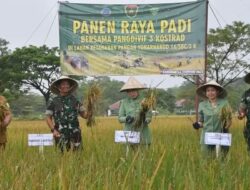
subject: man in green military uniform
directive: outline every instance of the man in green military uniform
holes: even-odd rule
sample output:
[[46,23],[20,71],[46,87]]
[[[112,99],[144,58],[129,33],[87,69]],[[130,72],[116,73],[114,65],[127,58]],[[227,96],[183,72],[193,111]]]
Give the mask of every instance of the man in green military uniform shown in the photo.
[[67,152],[71,149],[76,150],[80,148],[82,144],[82,139],[80,127],[79,128],[78,113],[81,117],[86,118],[87,114],[83,106],[72,94],[76,90],[78,86],[77,81],[66,76],[62,76],[57,80],[52,83],[50,88],[53,93],[57,95],[57,96],[53,98],[48,104],[46,112],[47,118],[46,116],[46,121],[55,139],[56,145],[61,149],[62,153],[66,147]]
[[[245,140],[246,140],[247,145],[247,149],[250,154],[250,89],[249,89],[245,91],[242,96],[239,108],[238,117],[238,119],[242,120],[245,116],[247,118],[246,125],[243,132]],[[249,73],[244,77],[244,81],[249,84],[250,84],[250,73]]]
[[141,126],[136,126],[136,122],[139,118],[139,114],[141,110],[141,104],[143,100],[143,96],[139,94],[139,90],[144,89],[146,88],[132,76],[128,80],[121,89],[120,92],[127,92],[128,97],[121,100],[118,119],[120,123],[124,123],[124,130],[127,131],[136,131],[140,132],[140,144],[149,145],[151,144],[151,133],[148,124],[151,122],[152,114],[151,110],[147,111],[143,122]]

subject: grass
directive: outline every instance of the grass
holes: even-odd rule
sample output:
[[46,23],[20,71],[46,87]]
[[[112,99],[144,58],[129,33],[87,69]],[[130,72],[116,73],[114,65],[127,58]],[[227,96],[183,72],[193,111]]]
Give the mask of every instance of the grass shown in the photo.
[[13,121],[8,129],[8,143],[5,151],[0,153],[0,189],[73,189],[108,189],[174,189],[249,189],[250,185],[249,176],[250,172],[249,159],[242,133],[243,122],[235,120],[231,131],[233,135],[233,143],[228,156],[224,162],[217,160],[206,160],[200,155],[199,134],[192,129],[190,120],[185,117],[178,117],[160,117],[154,118],[151,124],[153,139],[153,143],[149,149],[142,147],[136,151],[130,151],[127,159],[125,156],[126,149],[125,145],[114,143],[114,131],[123,129],[115,117],[107,118],[96,118],[97,126],[92,128],[87,128],[84,120],[80,120],[82,130],[84,145],[84,151],[75,153],[70,152],[62,154],[53,147],[44,147],[44,154],[39,154],[38,147],[27,147],[27,135],[30,133],[50,133],[44,121]]

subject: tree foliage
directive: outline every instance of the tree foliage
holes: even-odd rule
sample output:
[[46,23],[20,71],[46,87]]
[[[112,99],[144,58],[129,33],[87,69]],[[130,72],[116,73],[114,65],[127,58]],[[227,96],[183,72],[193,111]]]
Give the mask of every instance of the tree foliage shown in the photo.
[[106,112],[109,106],[110,105],[124,98],[126,94],[124,93],[119,92],[120,89],[124,83],[119,81],[113,80],[112,80],[108,77],[95,77],[95,79],[93,80],[86,80],[81,83],[77,93],[78,96],[84,103],[88,89],[92,82],[93,83],[97,83],[100,88],[101,92],[101,96],[98,107],[98,115],[104,115]]
[[8,47],[9,42],[2,38],[0,38],[0,57],[2,57],[9,54],[10,52],[10,51]]
[[5,67],[6,65],[6,61],[7,57],[11,52],[8,47],[9,42],[4,39],[0,38],[0,77],[1,75],[0,82],[0,91],[1,95],[5,96],[8,100],[9,101],[10,101],[16,98],[20,94],[18,88],[16,88],[16,85],[11,83],[8,76],[6,74],[7,71]]
[[165,90],[163,89],[157,89],[157,104],[156,109],[162,110],[160,111],[162,112],[167,111],[171,113],[175,112],[174,111],[176,98],[173,94],[173,93],[172,89]]
[[43,96],[46,102],[48,102],[51,92],[49,86],[53,80],[57,78],[59,74],[59,57],[58,48],[49,48],[45,46],[38,47],[34,46],[28,46],[30,47],[17,48],[11,55],[5,56],[4,63],[2,66],[3,69],[2,72],[6,78],[10,79],[8,82],[15,86],[20,88],[24,92],[28,92],[32,89],[38,90]]
[[250,65],[247,61],[247,57],[249,56],[250,52],[250,24],[245,24],[241,22],[233,22],[233,25],[228,25],[224,28],[211,29],[208,38],[208,57],[207,74],[208,78],[215,80],[224,86],[234,82],[240,75],[247,71],[249,71]]
[[[227,25],[223,28],[210,29],[207,39],[207,57],[206,76],[209,80],[213,80],[217,81],[220,85],[226,86],[236,81],[246,73],[250,71],[249,57],[250,55],[250,24],[245,24],[242,22],[233,22],[233,25]],[[195,84],[197,83],[196,77],[190,76],[192,77],[184,76],[185,79]],[[204,76],[200,76],[200,83],[204,83]]]

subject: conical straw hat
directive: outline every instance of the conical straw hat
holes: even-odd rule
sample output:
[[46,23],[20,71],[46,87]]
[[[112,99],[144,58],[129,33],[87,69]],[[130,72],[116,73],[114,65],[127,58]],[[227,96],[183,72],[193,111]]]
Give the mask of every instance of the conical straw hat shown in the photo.
[[133,77],[129,77],[128,81],[126,82],[120,90],[120,92],[121,92],[133,89],[146,89],[146,87]]
[[218,96],[219,98],[223,98],[227,96],[227,93],[225,89],[219,84],[215,81],[211,81],[197,88],[196,92],[199,96],[203,98],[207,98],[206,95],[206,89],[208,86],[212,86],[216,88],[216,90],[217,88],[219,92]]
[[70,93],[74,92],[77,89],[78,85],[77,81],[67,76],[61,76],[60,78],[52,82],[51,86],[50,87],[51,92],[58,95],[59,94],[60,94],[59,88],[58,88],[61,81],[64,80],[68,80],[71,86],[71,90],[68,92]]

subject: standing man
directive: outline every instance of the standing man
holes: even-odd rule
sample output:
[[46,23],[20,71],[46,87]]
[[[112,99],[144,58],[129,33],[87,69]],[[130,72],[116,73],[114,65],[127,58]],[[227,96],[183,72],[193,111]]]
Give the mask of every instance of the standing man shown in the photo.
[[0,97],[0,150],[4,150],[7,142],[7,126],[10,124],[12,117],[9,105],[5,97],[1,96]]
[[58,95],[52,99],[48,104],[46,112],[47,118],[46,116],[46,121],[55,139],[56,145],[60,148],[63,153],[65,148],[68,152],[70,149],[74,150],[78,150],[82,145],[82,139],[80,127],[79,128],[78,113],[82,118],[87,118],[87,114],[82,104],[71,94],[77,89],[78,85],[77,81],[73,79],[66,76],[62,76],[56,80],[52,83],[50,88],[53,93]]
[[[246,140],[247,145],[247,149],[250,154],[250,88],[243,93],[240,104],[238,114],[238,119],[242,120],[246,115],[246,117],[247,119],[245,127],[243,132],[245,140]],[[250,73],[249,73],[244,77],[244,81],[249,84],[250,84]]]

